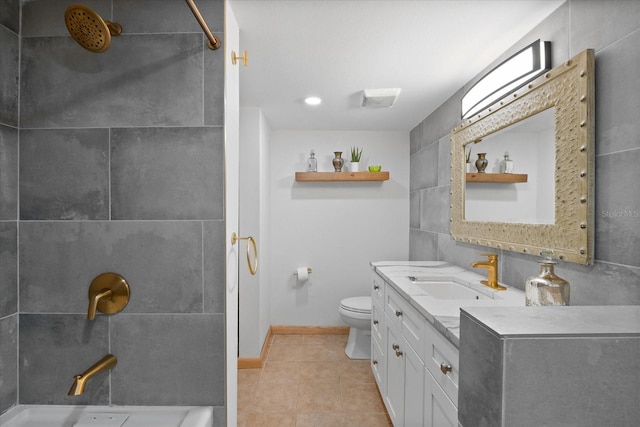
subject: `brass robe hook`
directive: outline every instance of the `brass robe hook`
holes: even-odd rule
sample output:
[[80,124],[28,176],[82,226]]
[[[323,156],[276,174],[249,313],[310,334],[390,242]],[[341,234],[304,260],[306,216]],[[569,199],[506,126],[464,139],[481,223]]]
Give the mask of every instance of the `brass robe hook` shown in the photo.
[[232,58],[232,65],[236,65],[239,60],[242,60],[244,66],[248,66],[248,53],[245,49],[242,56],[238,56],[235,51],[232,51],[231,60]]

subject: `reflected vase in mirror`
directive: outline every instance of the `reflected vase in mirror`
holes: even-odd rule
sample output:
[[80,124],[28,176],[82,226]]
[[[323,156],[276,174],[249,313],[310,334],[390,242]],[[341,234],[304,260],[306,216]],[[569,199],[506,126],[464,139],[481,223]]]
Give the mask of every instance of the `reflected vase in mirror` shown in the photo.
[[475,163],[478,173],[485,173],[485,170],[488,164],[488,160],[485,158],[486,154],[487,153],[478,153],[478,158],[475,162]]
[[332,161],[333,167],[334,165],[335,172],[341,172],[341,170],[344,164],[344,159],[340,156],[342,156],[342,152],[334,152],[335,157]]

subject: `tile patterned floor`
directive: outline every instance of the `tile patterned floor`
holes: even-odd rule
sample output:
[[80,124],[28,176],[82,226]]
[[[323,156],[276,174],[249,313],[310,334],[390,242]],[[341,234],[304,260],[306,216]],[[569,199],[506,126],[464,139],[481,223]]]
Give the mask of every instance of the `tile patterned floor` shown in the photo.
[[291,427],[387,427],[392,425],[378,391],[368,361],[349,360],[344,353],[347,335],[274,335],[264,367],[260,369],[242,369],[238,371],[238,427],[268,426]]

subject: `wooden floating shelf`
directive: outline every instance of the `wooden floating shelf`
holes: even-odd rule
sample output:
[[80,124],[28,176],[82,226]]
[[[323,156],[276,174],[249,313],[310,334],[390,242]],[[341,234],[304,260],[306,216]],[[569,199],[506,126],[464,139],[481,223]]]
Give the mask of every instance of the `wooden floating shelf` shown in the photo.
[[528,181],[528,174],[516,174],[486,173],[466,173],[466,182],[476,182],[499,183],[522,183]]
[[301,182],[323,182],[346,181],[385,181],[389,179],[389,171],[381,171],[379,172],[296,172],[295,177],[296,181]]

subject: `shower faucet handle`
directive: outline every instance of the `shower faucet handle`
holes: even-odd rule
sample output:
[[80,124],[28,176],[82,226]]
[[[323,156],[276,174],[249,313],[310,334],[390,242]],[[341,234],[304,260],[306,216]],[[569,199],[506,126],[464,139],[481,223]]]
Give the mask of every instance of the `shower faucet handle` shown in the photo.
[[90,286],[88,294],[89,298],[89,305],[87,317],[90,321],[94,319],[97,311],[107,314],[113,314],[122,311],[128,303],[130,298],[130,288],[125,278],[115,273],[103,273],[94,278]]
[[111,289],[104,288],[92,295],[90,293],[89,299],[90,299],[87,316],[88,320],[92,320],[95,318],[97,307],[100,302],[106,301],[111,299],[113,292]]

